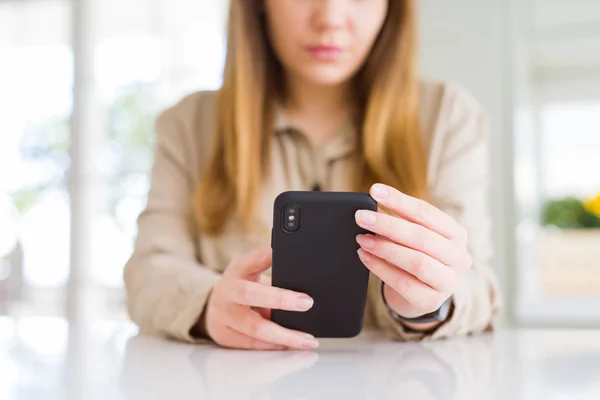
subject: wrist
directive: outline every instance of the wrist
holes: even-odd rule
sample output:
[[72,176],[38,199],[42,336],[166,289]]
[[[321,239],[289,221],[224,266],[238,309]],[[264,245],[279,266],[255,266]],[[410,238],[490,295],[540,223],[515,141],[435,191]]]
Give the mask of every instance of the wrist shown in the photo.
[[209,336],[206,330],[206,306],[202,312],[195,324],[194,324],[190,330],[190,336],[196,339],[208,339]]
[[206,325],[208,302],[210,298],[210,293],[200,315],[197,320],[195,324],[191,327],[189,333],[192,338],[199,339],[211,339],[208,333]]
[[[412,331],[421,332],[427,332],[434,331],[441,325],[451,318],[454,306],[452,297],[448,298],[437,310],[415,317],[406,317],[402,315],[403,311],[400,311],[395,308],[393,302],[388,302],[386,295],[386,286],[382,281],[381,290],[381,294],[383,302],[388,311],[389,315],[396,321]],[[388,286],[388,291],[392,290]]]

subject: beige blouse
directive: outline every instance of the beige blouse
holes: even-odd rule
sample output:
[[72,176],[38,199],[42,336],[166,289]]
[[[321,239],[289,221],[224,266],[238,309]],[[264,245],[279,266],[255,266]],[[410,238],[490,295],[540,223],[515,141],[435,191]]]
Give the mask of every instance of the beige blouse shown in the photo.
[[[316,182],[327,191],[346,191],[350,168],[356,160],[358,140],[355,130],[349,125],[318,149],[313,148],[304,134],[291,126],[282,115],[278,117],[273,135],[272,176],[262,195],[256,215],[257,222],[265,228],[252,235],[242,233],[235,217],[230,219],[223,233],[214,238],[197,233],[192,212],[193,193],[208,162],[214,128],[213,119],[216,95],[211,92],[198,92],[188,96],[159,116],[157,124],[157,144],[147,205],[138,220],[138,234],[133,255],[125,267],[125,281],[130,315],[144,333],[189,341],[198,341],[188,333],[201,313],[211,288],[232,259],[269,242],[273,200],[280,193],[287,190],[309,190]],[[480,332],[493,328],[500,306],[500,298],[495,276],[490,266],[492,251],[488,197],[489,174],[486,129],[483,112],[478,103],[461,88],[451,84],[423,82],[421,86],[421,99],[423,142],[428,154],[428,180],[432,203],[458,220],[469,232],[469,249],[473,259],[473,267],[454,294],[454,311],[450,319],[434,332],[429,334],[410,332],[390,317],[380,296],[380,280],[371,275],[364,326],[389,332],[394,338],[409,340],[438,338]]]

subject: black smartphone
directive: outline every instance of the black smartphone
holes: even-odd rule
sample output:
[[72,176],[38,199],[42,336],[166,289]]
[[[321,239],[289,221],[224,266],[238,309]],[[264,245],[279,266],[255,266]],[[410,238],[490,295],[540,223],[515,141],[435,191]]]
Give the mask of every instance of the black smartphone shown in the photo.
[[308,312],[293,312],[281,310],[272,310],[271,320],[285,327],[309,333],[320,338],[347,338],[357,336],[362,329],[368,288],[369,271],[360,260],[357,253],[359,247],[356,241],[356,235],[369,232],[355,224],[355,212],[360,209],[377,211],[377,203],[367,193],[341,192],[307,192],[293,191],[282,193],[275,199],[272,238],[273,261],[272,266],[272,285],[307,294],[314,299],[314,305]]

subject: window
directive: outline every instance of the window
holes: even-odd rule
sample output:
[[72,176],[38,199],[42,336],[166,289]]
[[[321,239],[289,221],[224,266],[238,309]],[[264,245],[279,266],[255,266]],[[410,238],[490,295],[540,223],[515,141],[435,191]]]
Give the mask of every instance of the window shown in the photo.
[[567,3],[556,0],[530,0],[532,4],[529,70],[530,111],[522,112],[522,119],[531,123],[521,123],[515,142],[516,188],[518,207],[517,252],[517,315],[525,322],[600,324],[600,208],[595,205],[600,199],[600,59],[594,49],[600,48],[600,3],[577,1]]
[[[11,111],[3,113],[0,122],[0,220],[2,234],[0,238],[0,314],[9,313],[9,306],[21,305],[21,311],[28,313],[36,296],[45,296],[46,291],[63,287],[68,279],[69,261],[69,201],[65,177],[69,166],[68,148],[69,144],[68,120],[72,107],[72,52],[68,41],[69,29],[70,1],[51,0],[42,2],[0,2],[0,61],[0,109]],[[52,313],[62,305],[60,295],[53,295],[38,303],[40,312]]]
[[591,197],[600,191],[600,159],[600,97],[596,101],[577,101],[551,102],[544,105],[540,111],[540,127],[543,137],[541,153],[542,157],[541,168],[544,172],[542,178],[542,185],[546,197],[551,198],[569,196]]
[[[13,111],[0,119],[0,225],[0,313],[46,315],[64,315],[64,301],[70,269],[70,248],[81,249],[85,261],[73,266],[82,276],[74,282],[74,290],[81,295],[87,311],[95,316],[118,318],[124,316],[122,270],[133,249],[137,216],[143,208],[149,184],[148,175],[153,159],[154,123],[157,113],[193,91],[219,88],[225,53],[225,21],[226,1],[177,0],[169,2],[150,0],[88,2],[87,14],[77,16],[86,31],[85,53],[92,57],[83,62],[85,81],[74,83],[73,64],[77,57],[70,44],[71,2],[63,0],[0,3],[0,88],[0,109]],[[72,202],[69,196],[69,182],[86,192],[72,201],[86,202],[83,219],[76,218],[73,224],[88,224],[83,235],[70,238]],[[85,112],[79,116],[85,128],[79,132],[70,132],[74,84],[85,85]],[[75,136],[80,139],[84,156],[73,168],[69,154],[70,143]]]
[[94,4],[95,10],[91,16],[98,28],[90,43],[94,51],[93,73],[95,94],[96,120],[93,126],[96,136],[93,141],[96,145],[91,150],[94,174],[91,198],[98,200],[93,209],[89,272],[90,301],[97,305],[96,311],[103,314],[118,315],[123,312],[122,269],[131,254],[136,233],[136,220],[144,205],[149,184],[148,177],[153,160],[154,124],[156,114],[192,91],[217,89],[220,85],[225,52],[225,12],[228,2],[200,2],[192,0],[180,0],[176,2],[146,1],[123,2],[112,0]]

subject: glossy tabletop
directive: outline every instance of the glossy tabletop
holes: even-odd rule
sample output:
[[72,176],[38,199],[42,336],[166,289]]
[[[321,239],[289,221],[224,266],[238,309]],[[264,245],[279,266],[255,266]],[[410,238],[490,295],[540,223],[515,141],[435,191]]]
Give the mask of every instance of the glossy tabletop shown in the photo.
[[312,352],[250,352],[226,350],[211,346],[190,345],[138,336],[133,325],[95,322],[82,328],[58,319],[25,319],[17,321],[0,318],[0,399],[36,400],[51,399],[275,399],[396,399],[600,399],[600,330],[505,330],[491,335],[423,343],[396,343],[369,331],[352,340],[323,340],[320,349]]

